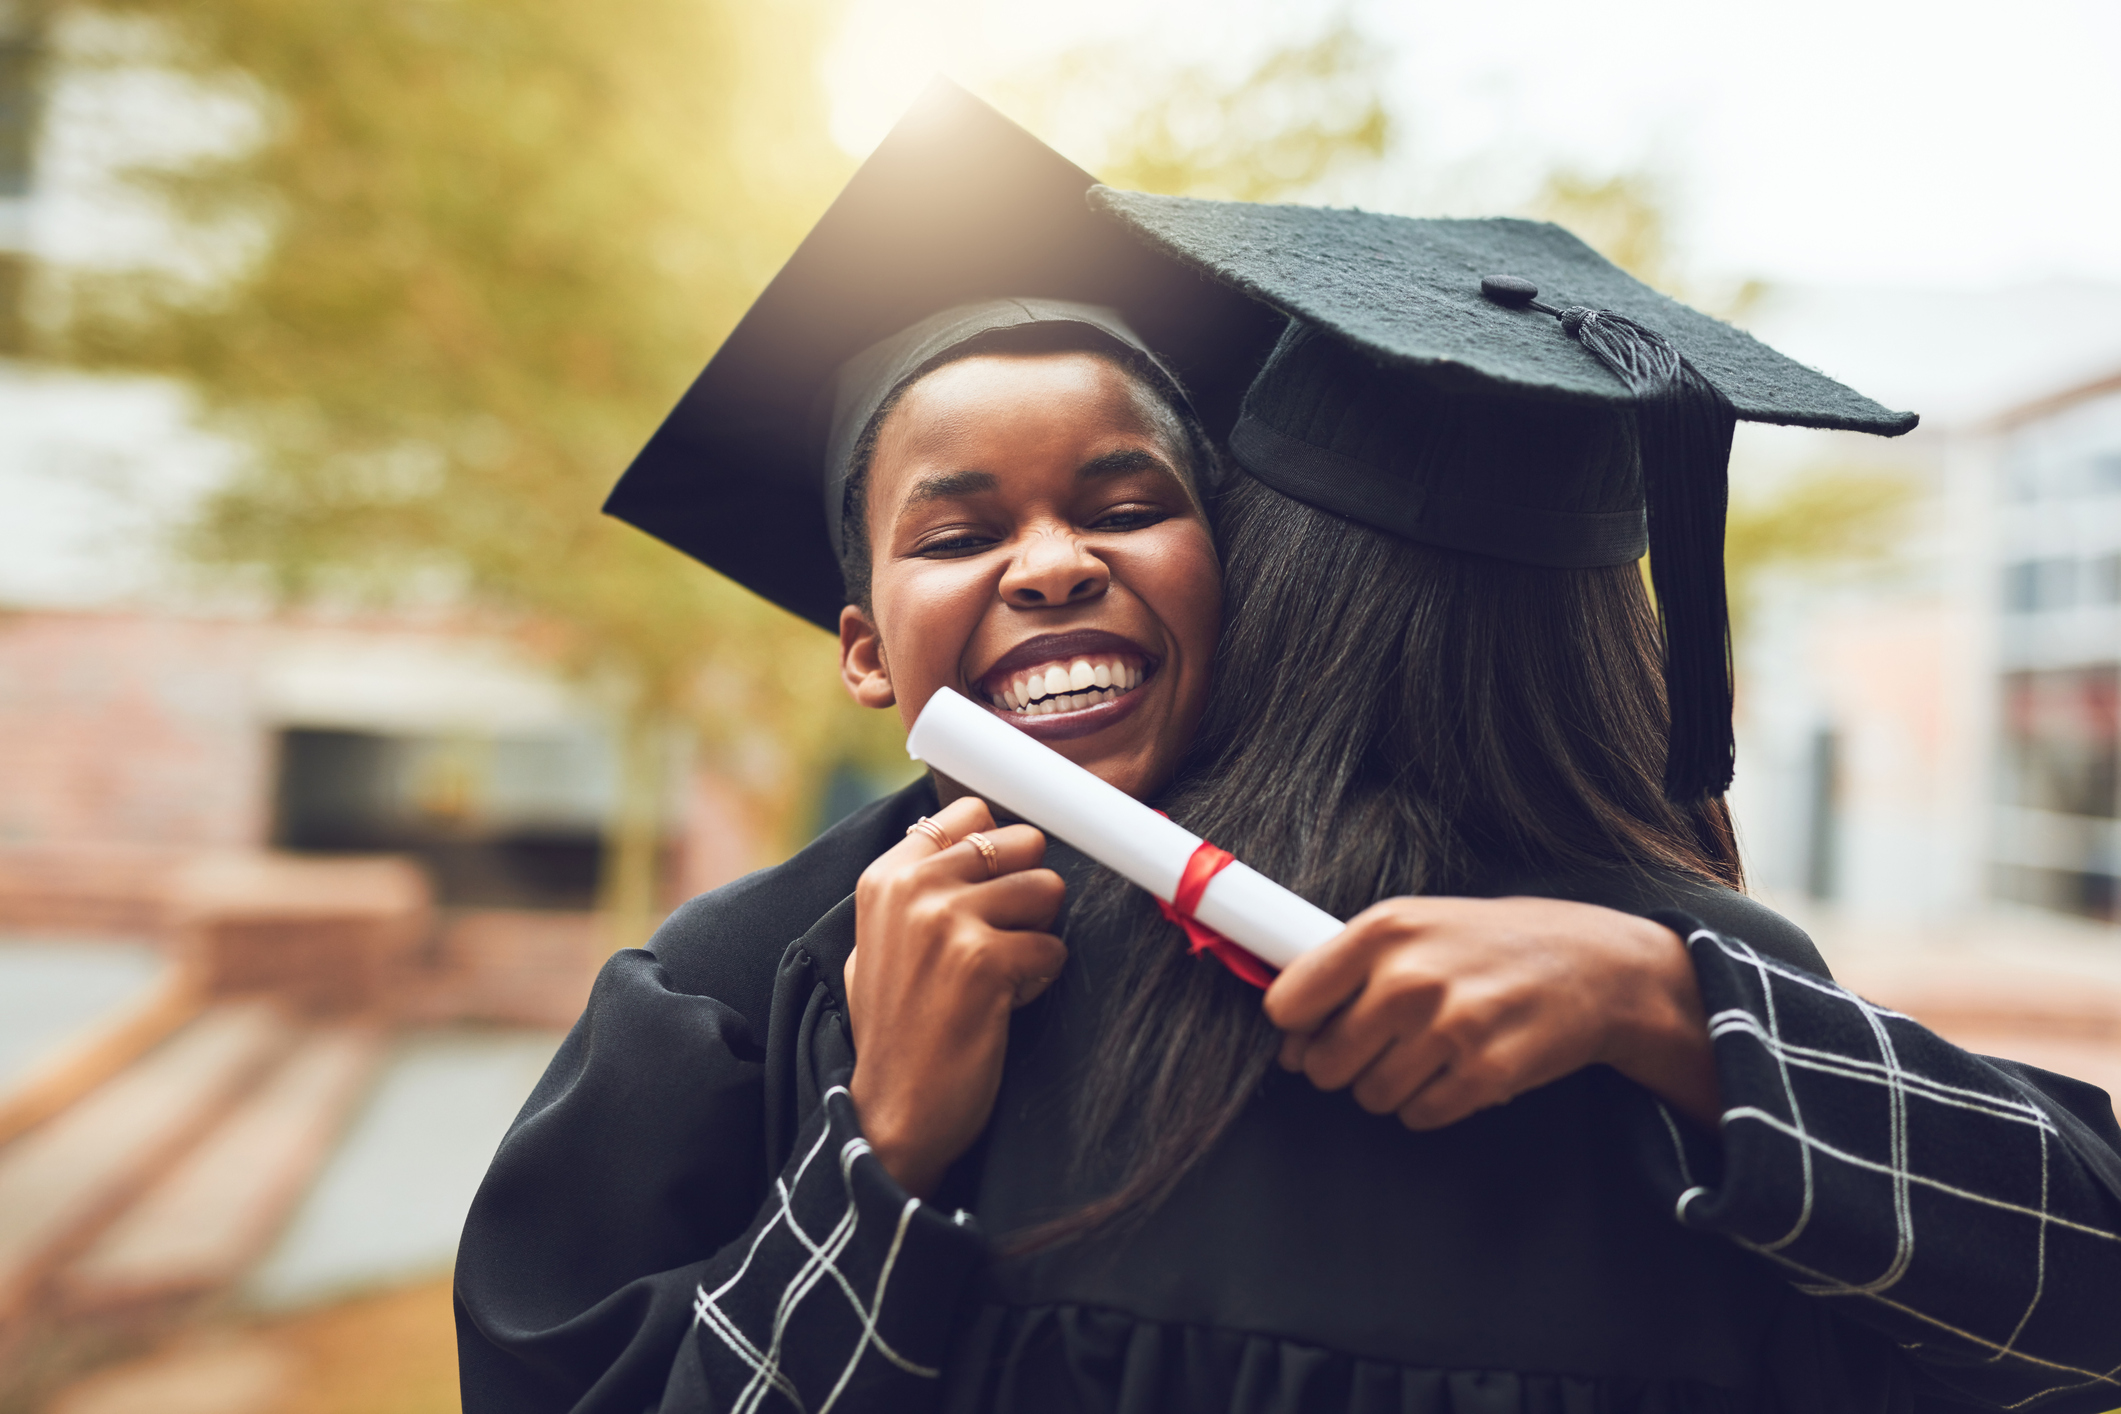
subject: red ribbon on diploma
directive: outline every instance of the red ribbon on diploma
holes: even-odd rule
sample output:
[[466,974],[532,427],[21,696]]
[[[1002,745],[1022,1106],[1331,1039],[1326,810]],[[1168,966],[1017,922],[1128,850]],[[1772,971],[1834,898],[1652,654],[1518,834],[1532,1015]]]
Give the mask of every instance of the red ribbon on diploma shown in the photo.
[[1164,917],[1182,929],[1190,941],[1192,953],[1209,952],[1238,977],[1264,990],[1275,980],[1276,972],[1259,958],[1193,916],[1212,878],[1235,860],[1233,855],[1204,840],[1189,857],[1177,886],[1173,902],[1156,901]]

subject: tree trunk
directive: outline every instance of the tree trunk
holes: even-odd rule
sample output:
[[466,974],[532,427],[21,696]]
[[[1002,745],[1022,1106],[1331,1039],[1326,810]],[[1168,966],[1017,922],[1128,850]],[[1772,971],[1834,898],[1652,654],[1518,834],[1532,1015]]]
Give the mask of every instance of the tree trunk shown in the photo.
[[659,889],[669,724],[661,714],[644,709],[626,712],[620,722],[618,788],[605,834],[598,898],[608,942],[613,949],[642,946],[660,920]]

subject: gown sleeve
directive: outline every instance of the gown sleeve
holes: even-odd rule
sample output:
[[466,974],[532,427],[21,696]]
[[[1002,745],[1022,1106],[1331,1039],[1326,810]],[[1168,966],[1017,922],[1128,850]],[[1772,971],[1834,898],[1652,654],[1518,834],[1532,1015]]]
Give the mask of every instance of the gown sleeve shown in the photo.
[[1707,1010],[1723,1099],[1720,1146],[1665,1111],[1676,1215],[1690,1228],[1721,1234],[1777,1265],[1799,1289],[1895,1342],[1941,1400],[1957,1407],[2102,1411],[2121,1406],[2121,1135],[2106,1093],[2082,1082],[1963,1051],[1907,1018],[1674,912],[1653,915],[1687,940]]
[[986,1253],[972,1224],[906,1195],[871,1155],[844,1087],[845,1042],[813,1048],[826,1064],[820,1095],[794,1129],[787,1160],[775,1170],[767,1154],[766,1055],[743,1014],[713,998],[674,990],[654,955],[628,950],[607,963],[585,1012],[503,1143],[466,1221],[456,1279],[460,1374],[465,1414],[581,1414],[791,1409],[916,1410],[933,1401],[958,1299]]

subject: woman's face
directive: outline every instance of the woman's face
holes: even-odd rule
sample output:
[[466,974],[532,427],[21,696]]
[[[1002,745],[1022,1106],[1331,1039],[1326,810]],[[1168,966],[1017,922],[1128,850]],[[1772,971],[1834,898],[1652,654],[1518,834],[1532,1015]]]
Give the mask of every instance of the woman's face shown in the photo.
[[1182,472],[1182,434],[1168,410],[1112,363],[1090,353],[977,356],[946,364],[906,390],[880,427],[866,485],[872,612],[848,605],[841,618],[843,678],[856,700],[869,707],[896,706],[909,726],[938,687],[953,688],[1128,793],[1145,796],[1167,781],[1201,719],[1220,622],[1220,569],[1201,509]]

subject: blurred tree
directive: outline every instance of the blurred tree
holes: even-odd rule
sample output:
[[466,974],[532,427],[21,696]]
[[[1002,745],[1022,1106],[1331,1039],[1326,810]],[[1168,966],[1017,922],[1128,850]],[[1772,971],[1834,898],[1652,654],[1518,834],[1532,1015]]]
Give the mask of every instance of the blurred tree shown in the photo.
[[[42,63],[46,25],[43,0],[0,0],[0,202],[28,195],[42,93]],[[23,308],[28,262],[11,240],[0,241],[0,356],[21,354],[27,345]]]
[[1901,544],[1922,491],[1921,483],[1908,474],[1859,465],[1813,464],[1792,475],[1770,494],[1734,495],[1727,525],[1725,554],[1734,634],[1742,635],[1769,582],[1777,574],[1827,576],[1889,564]]
[[[261,116],[262,139],[210,160],[131,174],[193,229],[256,231],[255,255],[228,277],[202,283],[172,271],[60,272],[70,312],[59,350],[77,363],[175,373],[198,387],[213,418],[254,450],[245,471],[213,501],[189,545],[205,563],[257,570],[284,601],[361,598],[481,607],[595,689],[620,725],[622,778],[602,894],[626,941],[638,940],[655,906],[654,868],[674,738],[702,725],[743,758],[766,823],[791,830],[803,790],[786,765],[826,739],[883,744],[882,724],[830,692],[832,652],[822,636],[595,510],[616,475],[842,180],[850,163],[828,144],[811,59],[827,13],[813,0],[614,0],[592,7],[540,0],[57,0],[62,61],[78,69],[151,60],[210,91],[243,93]],[[769,722],[776,754],[738,739]]]
[[1564,226],[1623,269],[1654,288],[1728,321],[1740,321],[1767,289],[1761,281],[1751,280],[1716,286],[1705,285],[1685,272],[1673,226],[1672,205],[1665,183],[1652,172],[1628,169],[1597,178],[1565,165],[1549,172],[1528,207],[1528,214]]
[[[672,749],[699,738],[743,785],[778,843],[800,838],[827,770],[904,761],[893,717],[857,711],[834,688],[832,641],[595,510],[612,480],[843,180],[851,163],[829,145],[814,70],[831,0],[615,0],[589,7],[548,0],[54,0],[61,63],[76,71],[146,66],[247,107],[258,133],[207,159],[133,170],[130,184],[165,199],[175,249],[189,236],[202,258],[122,271],[53,271],[56,353],[85,366],[172,373],[196,386],[211,417],[254,453],[193,530],[188,546],[205,565],[249,573],[285,603],[362,599],[485,614],[598,692],[622,726],[623,786],[609,835],[603,899],[622,942],[643,937],[656,905],[655,863]],[[1009,88],[1044,113],[1094,109],[1103,128],[1102,167],[1118,181],[1156,189],[1264,197],[1296,192],[1344,160],[1381,151],[1386,121],[1359,44],[1345,25],[1224,79],[1199,69],[1149,70],[1102,49],[1070,54]]]

